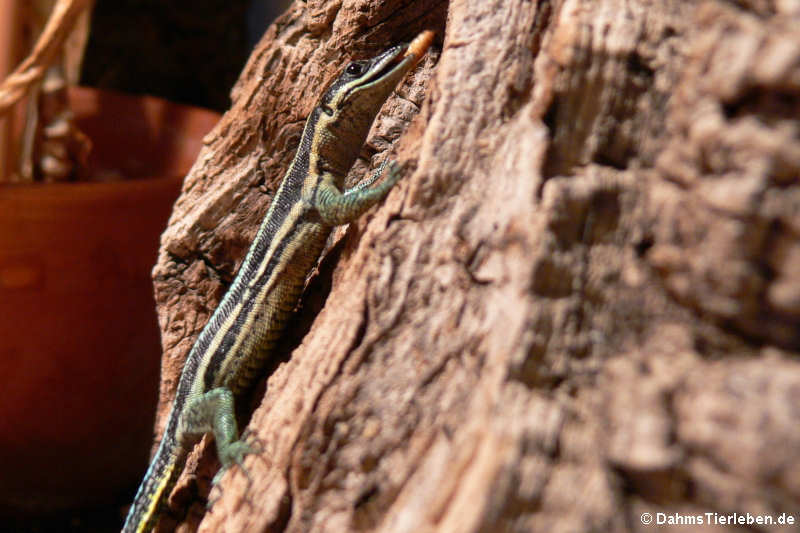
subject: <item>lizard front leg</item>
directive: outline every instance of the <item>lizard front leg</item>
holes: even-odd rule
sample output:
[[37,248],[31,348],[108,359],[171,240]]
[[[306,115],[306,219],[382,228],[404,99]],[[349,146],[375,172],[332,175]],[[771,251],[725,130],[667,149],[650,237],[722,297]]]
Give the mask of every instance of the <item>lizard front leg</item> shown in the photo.
[[333,226],[349,223],[357,218],[368,209],[383,199],[401,176],[400,168],[396,163],[392,162],[389,167],[389,173],[384,181],[372,188],[368,188],[380,175],[386,164],[381,165],[375,173],[363,183],[343,193],[336,187],[334,175],[327,173],[320,178],[320,183],[311,202],[312,206],[317,210],[324,223]]

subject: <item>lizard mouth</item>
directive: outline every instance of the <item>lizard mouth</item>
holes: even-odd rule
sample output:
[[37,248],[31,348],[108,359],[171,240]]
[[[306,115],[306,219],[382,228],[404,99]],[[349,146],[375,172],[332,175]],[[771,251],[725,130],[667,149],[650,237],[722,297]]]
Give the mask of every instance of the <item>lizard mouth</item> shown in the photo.
[[396,47],[397,49],[392,57],[387,58],[385,64],[376,74],[376,78],[381,78],[387,75],[395,68],[403,64],[406,57],[404,53],[407,49],[408,44],[403,44]]
[[361,88],[371,86],[383,80],[390,78],[395,73],[405,73],[405,71],[410,69],[410,64],[413,59],[404,55],[408,47],[406,43],[391,48],[385,52],[380,56],[371,70],[372,71],[359,86]]
[[416,37],[410,43],[406,43],[394,46],[379,56],[372,70],[372,74],[366,78],[360,87],[365,87],[370,86],[384,79],[392,78],[395,73],[403,75],[414,67],[418,63],[429,47],[433,39],[434,33],[429,30],[425,30]]

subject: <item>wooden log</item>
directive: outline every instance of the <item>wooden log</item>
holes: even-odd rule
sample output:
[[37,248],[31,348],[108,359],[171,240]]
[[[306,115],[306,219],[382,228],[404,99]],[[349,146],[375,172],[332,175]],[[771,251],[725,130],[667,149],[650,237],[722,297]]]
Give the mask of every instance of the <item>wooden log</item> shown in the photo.
[[434,51],[386,104],[351,179],[388,154],[407,165],[407,174],[383,205],[337,235],[311,281],[276,362],[266,378],[266,392],[255,394],[249,429],[262,450],[245,461],[252,483],[236,468],[226,474],[208,512],[204,501],[214,469],[212,448],[199,446],[171,502],[176,514],[189,513],[180,530],[219,531],[639,531],[641,513],[798,513],[800,497],[800,362],[800,268],[800,136],[800,45],[797,38],[798,13],[792,2],[704,2],[469,0],[442,1],[312,0],[297,2],[267,31],[233,89],[233,103],[188,176],[162,244],[154,274],[164,350],[161,420],[168,409],[184,357],[236,271],[296,147],[304,120],[325,82],[352,57],[363,57],[429,28],[438,34]]

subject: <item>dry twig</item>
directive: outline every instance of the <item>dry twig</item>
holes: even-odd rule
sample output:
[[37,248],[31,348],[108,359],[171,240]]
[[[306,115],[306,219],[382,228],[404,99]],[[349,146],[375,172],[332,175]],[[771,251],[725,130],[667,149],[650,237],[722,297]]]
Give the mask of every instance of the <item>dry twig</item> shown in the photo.
[[30,87],[42,79],[47,69],[53,62],[83,11],[91,5],[92,0],[59,0],[55,6],[53,13],[44,29],[31,53],[0,86],[0,115],[4,114],[26,94]]

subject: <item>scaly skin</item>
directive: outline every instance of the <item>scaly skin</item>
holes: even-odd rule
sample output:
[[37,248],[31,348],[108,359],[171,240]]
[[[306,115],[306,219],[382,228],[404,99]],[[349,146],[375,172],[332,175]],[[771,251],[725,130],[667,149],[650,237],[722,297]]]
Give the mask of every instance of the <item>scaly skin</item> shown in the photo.
[[187,454],[199,437],[208,432],[213,433],[223,470],[240,462],[251,449],[239,439],[234,410],[234,399],[249,388],[261,373],[301,293],[306,277],[316,263],[333,227],[351,222],[384,198],[401,175],[393,163],[387,177],[378,186],[370,187],[379,176],[383,167],[362,185],[343,193],[344,178],[354,162],[378,111],[396,86],[415,65],[428,48],[432,34],[424,31],[410,46],[399,45],[370,60],[352,62],[328,87],[307,120],[299,147],[240,269],[228,291],[195,342],[186,361],[161,443],[140,486],[123,527],[123,533],[150,531],[156,523],[159,512],[183,468]]

